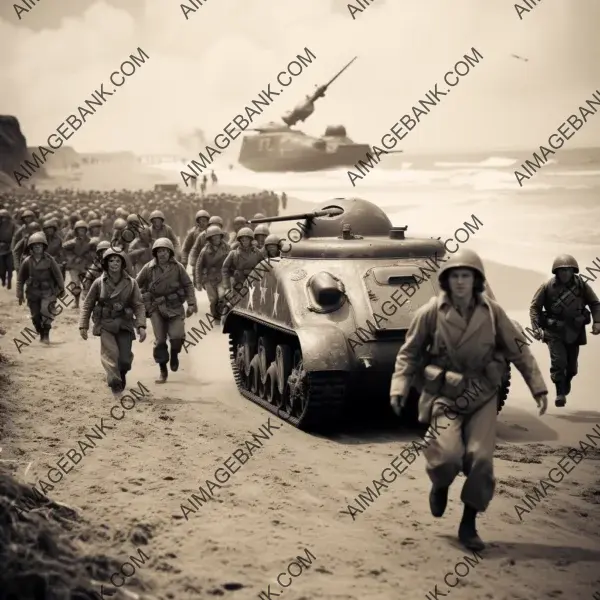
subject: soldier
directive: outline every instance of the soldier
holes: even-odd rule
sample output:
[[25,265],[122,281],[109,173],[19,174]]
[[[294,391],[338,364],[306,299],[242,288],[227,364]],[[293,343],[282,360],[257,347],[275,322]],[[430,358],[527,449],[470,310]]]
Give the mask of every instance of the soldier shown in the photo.
[[200,210],[196,213],[195,220],[196,225],[188,231],[183,243],[182,252],[182,263],[186,268],[188,265],[188,258],[198,236],[207,229],[210,215],[206,210]]
[[146,339],[146,323],[144,306],[137,283],[125,270],[126,262],[123,252],[110,248],[105,250],[102,260],[103,274],[93,282],[86,297],[80,317],[79,328],[82,339],[87,341],[90,315],[94,321],[93,336],[100,336],[101,348],[101,361],[107,377],[107,383],[115,396],[126,388],[126,374],[131,369],[133,360],[132,345],[137,328],[140,343]]
[[33,233],[41,232],[42,230],[40,224],[35,221],[31,221],[26,227],[20,240],[16,244],[13,249],[13,260],[16,270],[18,271],[24,258],[29,253],[28,240]]
[[[196,271],[195,266],[199,255],[206,243],[206,230],[199,233],[189,254],[189,260],[188,264],[192,267],[192,275],[194,278]],[[208,227],[215,225],[222,229],[223,229],[223,221],[220,216],[212,215],[208,222]],[[197,287],[197,283],[194,279],[194,286]]]
[[12,282],[14,267],[14,263],[11,248],[11,243],[17,228],[8,210],[4,209],[0,209],[0,280],[3,286],[10,290],[12,287]]
[[[493,456],[495,447],[498,393],[505,375],[508,361],[516,366],[525,380],[542,414],[547,410],[547,390],[538,366],[527,346],[519,348],[518,340],[524,337],[497,303],[484,294],[485,274],[481,259],[474,251],[460,248],[440,269],[438,276],[441,293],[416,311],[403,344],[398,353],[390,391],[392,409],[399,417],[405,408],[413,378],[420,382],[419,420],[430,425],[425,440],[426,471],[432,483],[429,499],[432,516],[442,517],[446,509],[449,487],[462,469],[466,478],[461,494],[464,510],[458,533],[459,539],[466,548],[477,551],[485,547],[476,530],[476,516],[487,509],[494,492]],[[423,360],[424,356],[428,357],[428,365]]]
[[[232,288],[237,292],[241,290],[246,279],[255,266],[261,261],[262,256],[259,250],[252,244],[254,237],[254,233],[251,228],[247,227],[239,230],[236,238],[240,245],[235,249],[230,251],[223,264],[222,270],[223,278],[223,282],[226,292],[230,292]],[[233,287],[231,280],[233,277]]]
[[551,362],[550,373],[556,388],[555,407],[562,407],[566,406],[566,398],[571,390],[571,383],[578,371],[578,363],[579,347],[587,343],[585,326],[593,320],[592,335],[600,334],[600,301],[590,286],[578,275],[579,269],[577,261],[571,255],[559,255],[554,261],[552,267],[553,278],[540,286],[534,295],[530,308],[530,317],[535,338],[546,343],[549,349]]
[[176,236],[171,227],[165,223],[165,218],[163,212],[156,210],[150,214],[149,219],[152,225],[150,229],[151,237],[153,242],[161,238],[168,238],[173,244],[175,255],[175,259],[179,260],[181,255],[179,241]]
[[287,202],[288,198],[286,193],[284,192],[282,192],[281,197],[281,202],[282,210],[286,210],[287,206]]
[[18,217],[22,224],[16,229],[11,244],[11,251],[13,251],[16,245],[22,238],[25,234],[27,227],[30,223],[34,222],[36,218],[34,212],[30,210],[25,210],[21,212],[20,217]]
[[75,237],[64,243],[63,247],[66,253],[67,261],[67,268],[69,272],[70,281],[74,283],[71,291],[75,300],[74,309],[78,309],[80,304],[81,286],[81,280],[85,275],[88,268],[92,263],[94,258],[92,250],[90,248],[90,239],[87,233],[88,227],[86,222],[80,220],[75,223],[73,229]]
[[222,270],[223,264],[230,251],[228,244],[224,240],[225,236],[223,230],[216,225],[212,225],[207,230],[206,235],[207,243],[201,251],[195,266],[194,281],[197,285],[198,290],[206,289],[210,307],[211,314],[216,321],[220,320],[222,312],[221,309],[225,295],[225,289],[222,282],[223,280]]
[[123,235],[126,230],[127,232],[127,221],[120,217],[114,220],[113,227],[113,231],[110,244],[111,248],[118,250],[122,250],[127,253],[129,243],[131,240],[127,234]]
[[256,243],[256,247],[260,250],[262,250],[265,244],[265,241],[270,232],[267,223],[261,223],[256,226],[254,230],[254,238]]
[[[137,281],[141,291],[147,314],[151,321],[155,337],[153,356],[160,369],[160,376],[156,383],[165,383],[168,377],[167,362],[173,372],[177,372],[179,365],[178,357],[185,339],[185,319],[198,311],[192,281],[182,264],[175,260],[175,249],[170,239],[160,238],[151,246],[154,259],[145,265],[137,276]],[[170,338],[170,357],[166,338]],[[183,303],[187,302],[187,311],[184,311]]]
[[242,227],[246,227],[248,224],[246,218],[241,216],[236,216],[233,220],[233,232],[231,232],[228,242],[231,247],[234,242],[236,242],[237,234]]
[[264,244],[264,248],[262,248],[261,252],[264,258],[270,258],[279,257],[281,253],[281,239],[279,235],[275,234],[269,234],[265,240]]
[[[90,238],[98,237],[102,239],[103,234],[102,227],[102,222],[98,218],[94,216],[94,217],[90,219],[88,224],[89,226],[89,234]],[[91,210],[88,215],[88,219],[90,214],[95,215]]]
[[130,245],[128,255],[132,263],[133,268],[133,272],[137,275],[141,270],[145,264],[152,260],[152,243],[149,229],[145,228],[139,231],[138,236]]
[[64,280],[66,273],[66,254],[63,248],[63,242],[60,236],[58,235],[59,225],[58,221],[54,218],[50,218],[43,223],[43,229],[48,245],[46,252],[55,259],[60,268]]
[[49,344],[49,334],[52,324],[53,316],[53,308],[57,298],[64,294],[64,280],[57,263],[46,251],[48,245],[44,233],[37,232],[30,235],[27,242],[30,254],[23,261],[20,267],[17,279],[16,293],[19,305],[23,305],[25,295],[34,327],[39,336],[42,343]]
[[102,259],[105,251],[110,248],[110,242],[100,239],[100,237],[90,239],[90,250],[95,249],[95,258],[92,264],[88,268],[82,279],[82,285],[84,300],[93,282],[102,274]]

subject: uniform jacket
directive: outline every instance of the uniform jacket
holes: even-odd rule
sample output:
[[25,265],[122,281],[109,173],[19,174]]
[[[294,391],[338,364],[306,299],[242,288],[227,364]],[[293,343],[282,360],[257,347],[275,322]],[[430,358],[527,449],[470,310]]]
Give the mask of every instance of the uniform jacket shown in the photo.
[[[183,301],[187,301],[189,307],[196,307],[196,302],[194,288],[190,278],[182,264],[172,258],[163,267],[159,266],[157,260],[153,259],[143,267],[137,276],[137,281],[144,298],[149,314],[158,309],[162,316],[166,318],[184,317]],[[179,299],[174,297],[179,291]]]
[[[536,360],[529,350],[524,336],[511,321],[503,309],[493,300],[484,295],[477,298],[475,309],[468,324],[452,305],[446,293],[442,293],[417,310],[408,330],[405,341],[398,353],[391,383],[390,395],[408,396],[411,385],[421,390],[423,384],[422,373],[426,365],[431,364],[465,375],[468,402],[463,401],[458,403],[453,399],[432,395],[423,389],[419,402],[419,421],[429,423],[434,405],[447,406],[457,413],[471,414],[496,397],[506,368],[506,360],[514,364],[520,371],[533,396],[548,392]],[[444,337],[451,347],[449,352]]]
[[91,265],[94,259],[93,251],[89,244],[90,239],[87,235],[82,238],[73,238],[63,243],[63,247],[65,251],[67,259],[67,269],[83,272]]
[[140,237],[138,237],[132,241],[130,245],[128,254],[131,260],[134,265],[144,265],[153,259],[151,247],[152,243]]
[[164,223],[160,229],[156,230],[153,226],[149,228],[150,233],[152,241],[153,242],[160,238],[168,238],[173,244],[175,251],[175,258],[178,259],[181,255],[179,240],[170,226]]
[[566,285],[561,284],[556,277],[541,285],[535,293],[530,306],[530,317],[533,328],[541,327],[544,331],[545,339],[560,339],[569,344],[585,345],[587,341],[584,312],[586,307],[590,309],[594,322],[600,322],[600,301],[592,288],[576,274],[573,279]]
[[45,236],[48,242],[48,246],[46,252],[52,256],[56,260],[59,265],[66,261],[66,253],[63,248],[63,242],[60,236],[56,234]]
[[11,246],[13,238],[17,229],[16,225],[13,220],[3,218],[2,223],[0,223],[0,256],[11,253]]
[[115,334],[120,330],[128,330],[133,334],[135,317],[135,327],[145,327],[146,323],[145,309],[136,280],[129,276],[126,272],[122,271],[121,279],[115,284],[106,272],[95,280],[92,284],[83,304],[79,322],[79,328],[88,331],[90,318],[94,309],[101,309],[103,304],[106,311],[98,310],[99,315],[96,323],[100,328]]
[[27,227],[27,225],[23,224],[17,227],[15,231],[11,242],[11,250],[14,250],[15,247],[18,242],[22,239],[25,234]]
[[17,280],[16,290],[17,298],[23,297],[23,289],[26,285],[26,294],[28,299],[38,299],[62,295],[65,285],[60,269],[57,263],[49,254],[45,252],[40,259],[36,259],[32,256],[25,257],[19,269]]
[[243,283],[254,267],[262,260],[262,256],[260,252],[255,246],[251,246],[246,251],[240,246],[229,253],[223,264],[222,270],[224,285],[228,290],[231,286],[231,278],[233,278],[235,283]]
[[223,241],[216,247],[209,243],[207,243],[200,253],[194,269],[194,281],[203,285],[207,282],[214,285],[221,283],[223,277],[222,272],[223,264],[229,253],[230,249],[227,243]]
[[198,225],[189,230],[184,240],[182,248],[182,261],[181,261],[184,266],[187,266],[189,257],[193,247],[200,233],[205,230],[201,229]]
[[199,255],[206,243],[206,232],[205,230],[198,233],[195,240],[189,255],[188,262],[194,270]]

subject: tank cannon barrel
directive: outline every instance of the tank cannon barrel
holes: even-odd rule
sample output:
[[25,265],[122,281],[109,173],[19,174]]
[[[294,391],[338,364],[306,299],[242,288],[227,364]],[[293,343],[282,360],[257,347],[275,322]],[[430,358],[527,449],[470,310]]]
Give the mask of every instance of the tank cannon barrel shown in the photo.
[[310,220],[319,217],[327,217],[325,216],[333,217],[342,214],[343,210],[339,208],[331,208],[306,213],[302,213],[291,215],[268,217],[248,220],[249,224],[276,222],[281,222],[293,220]]

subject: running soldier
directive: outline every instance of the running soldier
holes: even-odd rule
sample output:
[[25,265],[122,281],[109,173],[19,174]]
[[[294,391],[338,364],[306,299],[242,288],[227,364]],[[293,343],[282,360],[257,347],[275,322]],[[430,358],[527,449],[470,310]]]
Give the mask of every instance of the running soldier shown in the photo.
[[152,225],[150,229],[151,237],[152,241],[154,242],[162,238],[166,238],[170,240],[174,248],[175,258],[178,261],[181,255],[179,241],[172,228],[166,224],[164,215],[160,210],[155,210],[150,214],[149,219]]
[[[151,321],[155,338],[153,356],[160,369],[160,374],[157,383],[165,383],[168,377],[167,363],[173,373],[179,369],[179,356],[185,339],[185,319],[198,311],[193,286],[184,266],[175,259],[175,249],[170,239],[160,238],[151,246],[154,259],[145,265],[137,276],[138,283],[147,314]],[[187,311],[184,310],[183,302],[187,302]],[[170,339],[170,356],[167,340]]]
[[[262,260],[262,256],[259,250],[253,245],[254,237],[254,233],[251,228],[246,227],[239,230],[237,237],[237,241],[240,245],[235,249],[230,251],[222,266],[223,283],[226,293],[230,292],[232,288],[239,293],[247,277],[257,264]],[[235,299],[231,301],[235,304]]]
[[110,241],[102,240],[98,237],[90,239],[90,250],[95,250],[95,258],[93,262],[87,270],[81,281],[84,300],[87,295],[92,284],[98,277],[102,275],[103,270],[102,265],[102,259],[105,251],[110,248]]
[[281,254],[281,239],[279,235],[275,234],[269,234],[265,240],[264,244],[264,248],[262,248],[261,252],[264,259],[271,258],[279,257]]
[[88,235],[88,227],[85,221],[80,220],[75,223],[73,230],[75,237],[64,243],[63,247],[66,253],[67,261],[67,268],[69,272],[70,281],[74,284],[70,289],[75,300],[74,309],[78,309],[80,305],[81,285],[81,281],[94,258],[92,250],[90,248],[90,239]]
[[562,407],[566,406],[566,399],[571,390],[571,383],[578,371],[579,347],[587,344],[587,340],[585,326],[593,320],[592,335],[600,335],[600,301],[590,286],[578,275],[579,271],[578,263],[572,255],[559,255],[554,261],[552,268],[553,277],[547,282],[541,285],[535,293],[530,306],[530,317],[535,339],[543,341],[548,345],[551,363],[550,374],[556,388],[555,407]]
[[19,305],[22,305],[26,296],[34,328],[39,335],[42,343],[49,344],[49,334],[54,316],[54,310],[56,299],[64,294],[64,281],[57,262],[46,252],[48,245],[44,232],[37,232],[29,236],[28,243],[29,255],[25,257],[20,267],[17,279],[16,293]]
[[66,254],[63,248],[63,241],[58,233],[59,229],[59,224],[56,218],[50,218],[43,223],[43,230],[48,244],[47,253],[55,259],[61,270],[61,273],[64,279],[66,275]]
[[40,225],[37,221],[31,221],[26,227],[21,237],[14,247],[13,252],[13,260],[15,268],[18,271],[22,262],[29,252],[28,241],[29,238],[32,234],[43,231]]
[[11,244],[17,228],[8,210],[4,209],[0,209],[0,278],[2,286],[10,290],[12,287],[12,282],[14,267],[13,255],[11,248]]
[[94,321],[93,336],[100,336],[101,350],[101,362],[106,373],[107,383],[114,395],[117,395],[126,388],[126,375],[131,369],[133,360],[132,345],[137,328],[140,343],[146,339],[146,322],[144,305],[137,282],[126,273],[126,262],[123,252],[109,248],[103,253],[102,264],[104,273],[93,282],[83,304],[79,324],[80,336],[87,341],[90,318]]
[[222,306],[225,296],[225,289],[223,285],[223,277],[222,270],[223,264],[230,251],[228,244],[224,241],[225,235],[221,228],[215,225],[211,225],[207,230],[206,235],[207,243],[201,251],[195,266],[194,281],[199,291],[206,289],[209,302],[211,314],[216,321],[220,320],[222,314]]
[[[206,230],[199,233],[189,255],[189,264],[192,270],[192,276],[195,277],[196,270],[195,267],[199,254],[206,245]],[[223,227],[223,221],[221,217],[215,215],[210,217],[208,223],[208,227],[213,226],[218,226],[222,231]],[[194,287],[198,286],[196,281],[194,278]]]
[[207,229],[210,215],[206,210],[200,210],[196,213],[195,220],[196,225],[188,231],[183,244],[182,251],[182,263],[186,268],[188,265],[188,258],[193,247],[199,235]]
[[256,243],[256,247],[260,250],[264,248],[266,238],[268,237],[270,233],[268,225],[265,223],[261,223],[256,226],[254,230],[254,238]]

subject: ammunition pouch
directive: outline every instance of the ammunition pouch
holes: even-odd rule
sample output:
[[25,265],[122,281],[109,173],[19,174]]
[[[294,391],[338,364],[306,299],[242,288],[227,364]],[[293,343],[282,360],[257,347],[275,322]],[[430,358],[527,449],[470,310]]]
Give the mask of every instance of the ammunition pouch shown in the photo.
[[41,291],[46,291],[52,289],[52,285],[50,281],[46,280],[38,280],[29,278],[27,281],[27,286],[33,289]]
[[443,396],[454,401],[463,394],[466,388],[465,375],[452,371],[442,369],[436,365],[431,364],[426,366],[423,372],[423,376],[424,382],[423,389],[430,394],[436,396]]
[[94,310],[95,312],[98,307],[100,309],[99,314],[101,319],[133,318],[134,310],[131,307],[127,306],[120,302],[115,302],[103,300],[100,300]]

